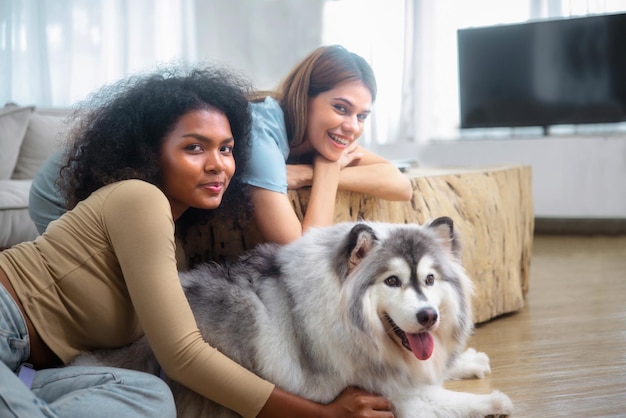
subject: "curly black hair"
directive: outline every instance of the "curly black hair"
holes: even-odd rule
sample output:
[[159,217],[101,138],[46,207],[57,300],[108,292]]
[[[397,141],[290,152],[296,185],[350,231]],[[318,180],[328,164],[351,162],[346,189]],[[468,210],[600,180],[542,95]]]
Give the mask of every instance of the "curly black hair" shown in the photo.
[[[140,179],[160,187],[161,177],[159,158],[162,142],[181,117],[191,111],[211,108],[221,110],[228,118],[235,143],[233,153],[236,164],[236,172],[225,194],[220,210],[239,215],[243,218],[249,217],[252,210],[247,187],[240,179],[246,169],[250,154],[250,133],[251,119],[247,98],[252,86],[246,78],[227,67],[207,64],[190,67],[183,64],[169,64],[150,73],[133,75],[102,88],[89,96],[76,107],[70,119],[73,123],[69,138],[67,158],[61,170],[61,176],[58,183],[66,198],[68,209],[72,208],[102,186],[125,179]],[[215,211],[189,208],[177,223],[177,232],[184,231],[189,225],[210,218]]]

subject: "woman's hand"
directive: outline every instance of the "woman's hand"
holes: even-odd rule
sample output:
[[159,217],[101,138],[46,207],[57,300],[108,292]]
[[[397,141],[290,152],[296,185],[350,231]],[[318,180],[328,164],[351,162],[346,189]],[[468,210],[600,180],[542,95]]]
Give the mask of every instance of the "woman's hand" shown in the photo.
[[358,417],[367,418],[371,417],[384,418],[392,418],[393,416],[391,403],[385,398],[371,394],[360,389],[351,387],[344,390],[332,403],[327,406],[330,411],[330,416],[335,417],[348,417],[353,418]]
[[288,189],[298,189],[312,185],[313,171],[313,165],[297,164],[287,164],[286,168],[287,170],[287,181]]
[[[299,189],[303,187],[307,187],[312,185],[314,165],[296,164],[287,164],[287,181],[288,189],[292,190]],[[354,162],[358,162],[364,155],[355,141],[350,146],[345,149],[337,163],[341,169],[345,168]],[[325,158],[318,154],[316,157],[321,160],[325,160]],[[330,161],[325,162],[330,163]]]
[[342,391],[332,403],[324,405],[298,396],[275,387],[266,403],[257,416],[257,418],[297,417],[308,418],[393,418],[391,403],[385,398],[377,396],[357,388],[348,388]]
[[343,152],[338,162],[339,162],[341,169],[342,169],[354,162],[356,162],[363,157],[363,152],[361,151],[357,142],[352,142]]

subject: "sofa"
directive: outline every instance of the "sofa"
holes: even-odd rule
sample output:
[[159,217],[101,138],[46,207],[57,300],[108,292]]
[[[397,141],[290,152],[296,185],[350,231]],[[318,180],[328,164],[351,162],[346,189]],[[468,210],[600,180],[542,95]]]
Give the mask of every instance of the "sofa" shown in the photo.
[[67,131],[67,125],[65,121],[71,110],[67,109],[38,108],[34,106],[22,106],[12,103],[7,103],[0,111],[0,249],[8,247],[23,241],[31,240],[37,237],[38,233],[29,216],[28,209],[29,192],[32,180],[42,162],[56,150],[62,143]]

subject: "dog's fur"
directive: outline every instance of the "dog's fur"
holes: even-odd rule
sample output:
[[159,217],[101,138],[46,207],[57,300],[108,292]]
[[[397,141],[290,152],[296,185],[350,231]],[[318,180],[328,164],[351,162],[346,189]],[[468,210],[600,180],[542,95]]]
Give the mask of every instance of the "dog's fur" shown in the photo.
[[[496,391],[482,396],[443,389],[442,382],[448,378],[479,376],[489,372],[488,357],[471,349],[463,352],[468,337],[473,327],[471,316],[472,285],[460,263],[460,249],[451,218],[439,218],[424,226],[367,222],[341,223],[330,227],[313,229],[298,240],[285,246],[262,244],[230,265],[205,264],[181,275],[181,280],[202,334],[209,343],[248,369],[288,391],[321,403],[331,402],[347,386],[356,386],[387,397],[393,404],[395,417],[465,417],[504,416],[512,412],[512,403],[506,395]],[[79,357],[74,364],[97,364],[130,368],[158,373],[159,367],[146,341],[143,337],[126,348],[95,352]],[[181,417],[229,417],[237,415],[170,380]]]

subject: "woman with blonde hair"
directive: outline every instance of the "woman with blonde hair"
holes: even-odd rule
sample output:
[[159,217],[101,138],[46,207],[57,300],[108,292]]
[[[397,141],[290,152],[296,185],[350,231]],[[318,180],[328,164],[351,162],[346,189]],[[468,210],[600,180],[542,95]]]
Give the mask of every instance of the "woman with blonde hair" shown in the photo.
[[[243,180],[251,186],[256,225],[265,241],[284,243],[294,240],[310,227],[331,225],[334,217],[334,207],[337,190],[354,191],[389,200],[411,200],[412,189],[409,179],[388,161],[359,145],[357,141],[363,132],[365,121],[376,98],[377,88],[373,70],[363,58],[338,45],[318,47],[292,69],[274,92],[257,93],[251,105],[253,119],[252,136],[252,155],[250,167]],[[296,189],[311,186],[310,197],[304,219],[299,221],[287,196],[287,189]]]

